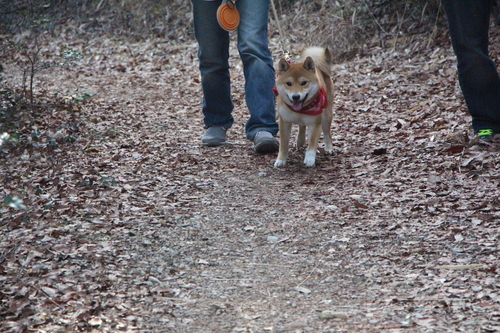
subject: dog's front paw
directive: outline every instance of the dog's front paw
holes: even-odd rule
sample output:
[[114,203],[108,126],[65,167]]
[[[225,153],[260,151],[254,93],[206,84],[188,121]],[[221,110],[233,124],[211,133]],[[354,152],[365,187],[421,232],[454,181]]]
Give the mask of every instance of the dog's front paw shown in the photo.
[[314,167],[315,165],[315,160],[313,160],[305,159],[304,161],[304,165],[307,167]]
[[324,150],[326,154],[331,155],[333,154],[333,150],[334,150],[333,146],[331,142],[326,142],[324,149]]
[[304,162],[304,165],[307,167],[314,167],[315,165],[316,155],[315,151],[306,151]]
[[274,164],[274,167],[278,168],[279,167],[285,166],[286,164],[286,160],[281,160],[277,159]]

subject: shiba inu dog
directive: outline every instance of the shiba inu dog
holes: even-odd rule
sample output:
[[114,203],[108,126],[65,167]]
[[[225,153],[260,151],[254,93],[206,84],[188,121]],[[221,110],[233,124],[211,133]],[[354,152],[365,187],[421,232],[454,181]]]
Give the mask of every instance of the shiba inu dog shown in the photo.
[[280,141],[278,157],[274,164],[275,167],[285,166],[288,155],[292,124],[299,124],[299,132],[297,136],[297,147],[301,147],[305,144],[306,127],[308,144],[305,154],[304,163],[306,167],[313,167],[316,162],[316,153],[319,140],[322,132],[324,136],[325,150],[329,154],[333,153],[333,148],[330,130],[332,120],[333,84],[331,77],[331,55],[327,48],[311,47],[305,50],[302,55],[303,60],[299,63],[289,63],[283,58],[279,60],[275,92],[277,96],[277,108],[279,116],[279,123]]

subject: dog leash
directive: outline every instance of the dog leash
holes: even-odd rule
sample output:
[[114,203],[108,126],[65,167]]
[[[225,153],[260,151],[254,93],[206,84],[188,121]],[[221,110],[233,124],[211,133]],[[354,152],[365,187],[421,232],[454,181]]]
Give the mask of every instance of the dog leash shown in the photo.
[[276,11],[275,2],[274,0],[270,0],[272,7],[273,13],[278,30],[280,42],[281,50],[283,54],[283,58],[288,62],[291,62],[291,57],[288,51],[287,52],[284,46],[284,39],[282,31],[280,24],[280,21]]

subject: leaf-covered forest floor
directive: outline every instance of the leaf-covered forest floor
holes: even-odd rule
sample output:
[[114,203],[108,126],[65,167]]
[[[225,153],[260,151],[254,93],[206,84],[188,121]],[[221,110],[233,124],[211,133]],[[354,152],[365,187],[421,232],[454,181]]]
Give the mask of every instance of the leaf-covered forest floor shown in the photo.
[[[423,35],[404,49],[371,48],[364,57],[333,66],[336,93],[333,132],[335,152],[331,157],[320,153],[316,168],[302,167],[303,150],[292,149],[289,165],[278,170],[272,167],[275,155],[255,155],[252,144],[244,138],[244,125],[248,115],[244,100],[242,68],[233,43],[231,53],[235,124],[228,134],[228,144],[217,148],[202,147],[201,92],[195,42],[131,41],[124,38],[74,35],[69,46],[83,51],[83,60],[70,67],[50,69],[37,76],[37,92],[62,101],[18,118],[22,128],[20,140],[1,148],[1,192],[22,198],[28,211],[2,208],[0,227],[0,322],[5,332],[392,332],[496,332],[500,330],[500,283],[498,277],[500,238],[499,144],[477,146],[457,80],[454,57],[446,33],[433,44]],[[42,55],[49,58],[69,39],[63,35],[44,44]],[[4,62],[6,80],[21,82],[20,72],[7,57]],[[500,57],[497,27],[491,49],[494,60]],[[276,59],[280,56],[276,37],[271,44]],[[90,93],[94,96],[77,104],[77,99]]]

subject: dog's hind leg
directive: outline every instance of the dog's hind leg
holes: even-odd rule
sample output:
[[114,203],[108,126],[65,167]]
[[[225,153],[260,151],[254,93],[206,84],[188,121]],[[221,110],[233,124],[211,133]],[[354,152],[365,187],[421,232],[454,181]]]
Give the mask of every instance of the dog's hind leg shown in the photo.
[[306,131],[306,126],[299,125],[299,131],[297,135],[297,143],[296,141],[297,148],[299,148],[303,147],[305,143]]
[[323,114],[322,128],[325,146],[325,152],[328,154],[333,154],[333,147],[331,135],[331,131],[332,115],[331,113],[325,112],[324,116]]

